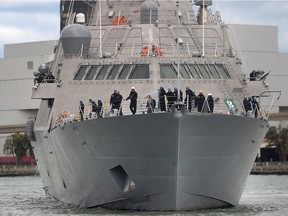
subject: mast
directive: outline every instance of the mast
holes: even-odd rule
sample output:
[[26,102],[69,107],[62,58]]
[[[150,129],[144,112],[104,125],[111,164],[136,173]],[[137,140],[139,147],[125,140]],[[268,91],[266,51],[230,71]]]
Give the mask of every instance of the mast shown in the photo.
[[99,35],[100,33],[99,41],[100,45],[99,43],[99,50],[100,48],[99,53],[101,59],[103,55],[102,52],[102,27],[101,20],[102,22],[101,17],[101,12],[102,14],[101,7],[101,0],[99,0]]
[[201,7],[203,7],[202,11],[203,9],[202,18],[202,57],[206,56],[205,55],[205,25],[204,27],[205,19],[205,7],[204,9],[205,5],[205,0],[203,0],[203,6]]
[[176,6],[177,22],[177,29],[176,33],[177,41],[177,101],[178,103],[181,99],[180,94],[180,86],[179,81],[180,77],[179,79],[180,74],[179,76],[180,65],[179,48],[179,1],[176,1]]

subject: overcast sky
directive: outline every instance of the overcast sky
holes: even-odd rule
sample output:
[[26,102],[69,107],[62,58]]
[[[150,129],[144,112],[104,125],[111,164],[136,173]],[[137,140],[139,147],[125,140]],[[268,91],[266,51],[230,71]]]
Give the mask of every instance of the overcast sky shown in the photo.
[[[10,44],[37,41],[58,39],[60,34],[59,31],[59,10],[60,0],[0,0],[0,58],[3,58],[3,44]],[[243,0],[213,0],[212,12],[219,10],[223,19],[226,24],[246,24],[269,25],[278,26],[278,43],[279,51],[288,53],[288,0],[272,0],[268,1],[258,0],[251,1]]]

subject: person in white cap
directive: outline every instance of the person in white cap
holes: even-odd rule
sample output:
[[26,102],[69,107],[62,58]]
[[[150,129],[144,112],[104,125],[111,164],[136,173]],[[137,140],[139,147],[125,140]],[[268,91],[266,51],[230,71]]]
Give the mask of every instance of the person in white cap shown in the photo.
[[126,99],[126,101],[130,99],[130,109],[133,115],[136,113],[137,107],[137,99],[138,95],[136,91],[135,92],[135,87],[131,87],[131,91],[129,95]]

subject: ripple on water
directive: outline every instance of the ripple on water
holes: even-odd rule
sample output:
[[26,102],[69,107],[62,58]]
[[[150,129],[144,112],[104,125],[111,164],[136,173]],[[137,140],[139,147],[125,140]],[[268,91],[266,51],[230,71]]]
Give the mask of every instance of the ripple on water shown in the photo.
[[134,216],[204,216],[256,216],[288,216],[288,176],[249,176],[247,184],[240,202],[239,206],[232,208],[194,211],[192,212],[187,211],[181,212],[152,212],[130,211],[123,211],[109,210],[101,208],[87,209],[63,204],[53,199],[46,197],[41,179],[38,177],[13,177],[1,178],[0,183],[0,216],[35,216],[43,215],[52,216],[85,216],[95,215],[106,216],[117,216],[121,215]]

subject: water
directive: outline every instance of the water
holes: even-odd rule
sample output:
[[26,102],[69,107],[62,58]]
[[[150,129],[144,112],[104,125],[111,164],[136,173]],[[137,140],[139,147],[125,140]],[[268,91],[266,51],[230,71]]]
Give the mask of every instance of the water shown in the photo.
[[229,208],[212,210],[207,210],[184,212],[154,212],[116,211],[99,208],[91,209],[76,208],[72,206],[66,205],[52,199],[46,197],[40,177],[0,177],[0,216],[22,216],[27,215],[31,216],[35,215],[60,216],[87,216],[91,215],[112,216],[118,215],[123,216],[149,216],[151,215],[162,216],[237,216],[241,215],[266,216],[288,216],[288,176],[260,176],[251,175],[248,179],[247,184],[243,193],[239,206],[233,208]]

